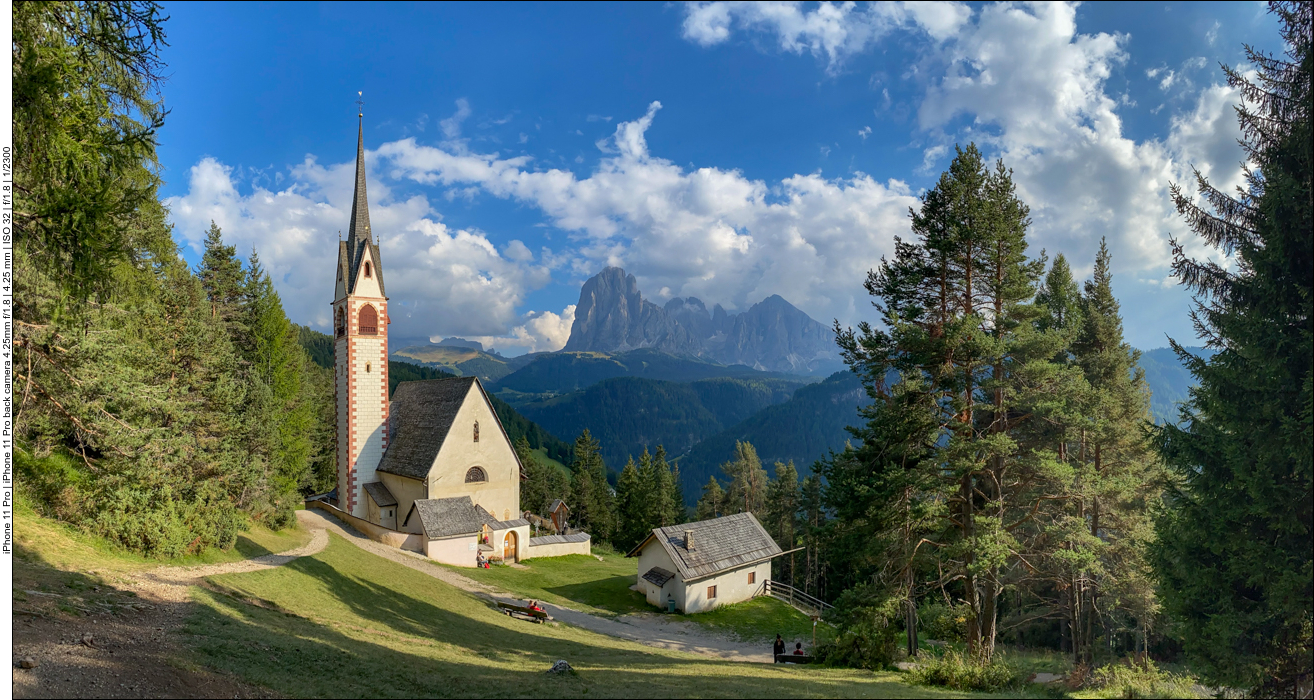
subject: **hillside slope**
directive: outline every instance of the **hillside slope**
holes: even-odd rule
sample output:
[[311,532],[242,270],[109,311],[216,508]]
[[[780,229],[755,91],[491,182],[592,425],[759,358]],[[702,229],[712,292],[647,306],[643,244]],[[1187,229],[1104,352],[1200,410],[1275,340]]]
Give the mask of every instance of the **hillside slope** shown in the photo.
[[391,358],[445,371],[455,376],[477,376],[486,384],[497,381],[533,360],[534,355],[527,355],[511,358],[490,354],[477,348],[428,344],[407,346],[389,353]]
[[810,381],[793,375],[763,372],[741,365],[728,366],[688,356],[680,356],[653,349],[641,349],[615,354],[596,352],[564,352],[540,354],[521,368],[497,381],[493,386],[494,390],[530,394],[561,394],[585,389],[603,380],[619,377],[631,377],[678,382],[687,382],[715,378],[779,378],[795,382]]
[[651,451],[661,444],[671,453],[677,454],[768,406],[788,400],[800,384],[796,381],[777,378],[757,379],[716,378],[683,383],[635,377],[615,377],[597,383],[584,390],[551,399],[521,405],[519,410],[527,417],[559,435],[577,435],[586,427],[599,442],[604,459],[613,470],[619,470],[629,456],[636,456],[646,448]]
[[788,401],[764,408],[741,422],[707,437],[682,454],[677,452],[686,497],[690,503],[696,502],[710,475],[724,478],[718,466],[733,456],[735,441],[748,441],[754,445],[763,464],[770,470],[776,461],[793,461],[802,475],[807,475],[813,462],[825,455],[828,450],[840,450],[850,437],[845,428],[858,422],[858,407],[870,402],[858,378],[849,371],[835,373],[822,382],[798,388]]

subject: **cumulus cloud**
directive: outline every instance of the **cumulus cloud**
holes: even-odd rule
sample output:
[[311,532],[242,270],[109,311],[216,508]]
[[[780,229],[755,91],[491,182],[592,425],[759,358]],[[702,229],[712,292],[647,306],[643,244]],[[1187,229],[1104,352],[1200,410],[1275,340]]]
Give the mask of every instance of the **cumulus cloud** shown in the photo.
[[859,52],[895,29],[906,28],[920,29],[937,42],[951,36],[972,16],[970,8],[959,2],[872,3],[861,7],[852,2],[822,2],[811,10],[795,2],[718,2],[687,2],[683,31],[684,38],[703,46],[712,46],[728,40],[735,26],[746,32],[759,32],[772,35],[782,50],[826,58],[831,68],[837,67],[846,57]]
[[778,292],[817,319],[850,319],[863,291],[857,281],[891,249],[893,236],[907,231],[907,209],[917,201],[906,185],[896,179],[882,183],[861,172],[850,178],[828,179],[818,174],[796,175],[774,183],[749,179],[738,171],[707,168],[688,170],[649,152],[645,134],[653,125],[661,103],[653,102],[642,117],[618,124],[606,144],[607,153],[595,170],[584,178],[564,169],[537,169],[529,158],[452,151],[404,140],[382,145],[378,152],[393,173],[422,184],[446,187],[476,185],[491,194],[536,206],[553,225],[572,234],[576,246],[565,268],[579,276],[593,275],[604,265],[621,265],[638,276],[642,288],[652,294],[666,286],[675,296],[693,296],[739,309]]
[[473,338],[488,348],[514,348],[528,352],[551,352],[559,350],[566,344],[573,324],[576,306],[569,305],[559,314],[549,311],[531,311],[524,315],[522,323],[511,329],[510,333],[496,336],[480,336]]
[[[232,168],[208,157],[190,168],[188,193],[166,200],[177,238],[199,251],[211,219],[223,229],[225,240],[244,256],[255,248],[274,281],[291,319],[326,331],[329,326],[338,241],[350,214],[354,172],[354,162],[324,166],[311,157],[290,170],[288,187],[277,192],[255,185],[244,195]],[[518,311],[526,293],[547,283],[550,273],[546,267],[534,265],[526,247],[514,240],[501,255],[482,231],[453,229],[444,224],[423,195],[394,200],[385,179],[371,171],[369,185],[373,231],[380,236],[383,274],[391,300],[392,332],[400,336],[457,335],[497,335],[522,322]],[[377,160],[370,152],[366,163],[372,167]]]
[[[1079,34],[1072,5],[1039,4],[1030,6],[994,5],[983,8],[976,22],[967,25],[938,58],[946,68],[929,86],[919,113],[920,127],[934,135],[951,126],[957,115],[971,115],[973,126],[951,134],[958,141],[976,140],[999,155],[1014,170],[1020,196],[1032,206],[1034,244],[1063,252],[1075,265],[1089,267],[1101,237],[1107,237],[1114,255],[1115,271],[1126,273],[1120,294],[1133,298],[1144,292],[1132,280],[1162,280],[1170,259],[1168,236],[1185,228],[1166,196],[1170,181],[1188,182],[1191,163],[1226,183],[1237,181],[1242,153],[1235,143],[1238,131],[1229,106],[1237,100],[1236,92],[1224,86],[1208,87],[1196,96],[1192,113],[1173,119],[1169,137],[1136,142],[1124,135],[1117,101],[1106,94],[1105,84],[1114,67],[1127,60],[1124,34]],[[1130,307],[1144,328],[1166,328],[1153,318],[1179,317],[1185,302],[1183,294],[1157,295],[1156,301]],[[1165,66],[1147,71],[1147,78],[1159,77],[1165,89],[1173,83],[1174,73]],[[1190,338],[1188,323],[1172,328],[1175,334]],[[1191,58],[1183,68],[1199,67],[1200,61]]]

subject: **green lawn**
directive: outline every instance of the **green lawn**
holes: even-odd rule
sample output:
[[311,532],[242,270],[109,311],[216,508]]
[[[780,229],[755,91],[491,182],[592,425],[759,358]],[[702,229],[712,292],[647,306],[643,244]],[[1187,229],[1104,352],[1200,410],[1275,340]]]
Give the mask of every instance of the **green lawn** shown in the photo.
[[555,467],[568,475],[570,474],[569,468],[565,465],[549,456],[545,448],[540,448],[532,450],[541,463],[547,465],[551,465]]
[[521,564],[524,568],[501,566],[484,569],[452,568],[469,578],[496,586],[524,598],[541,600],[599,615],[607,616],[644,611],[655,611],[639,593],[628,589],[636,582],[636,559],[627,559],[621,554],[600,551],[601,563],[595,556],[577,555],[527,560]]
[[[743,640],[760,640],[773,639],[778,633],[784,638],[791,652],[795,642],[803,642],[805,649],[812,649],[812,620],[794,608],[774,598],[758,597],[740,603],[724,606],[707,612],[686,616],[687,619],[714,630],[732,634]],[[825,623],[817,623],[817,643],[829,641],[834,635],[831,627]]]
[[[327,550],[274,569],[211,578],[215,590],[194,589],[198,609],[185,628],[195,662],[240,676],[283,695],[299,697],[784,697],[968,697],[964,695],[904,685],[895,674],[849,670],[736,663],[648,647],[564,625],[535,625],[502,616],[483,601],[414,570],[370,554],[333,535]],[[557,677],[543,673],[556,659],[566,659],[576,670],[576,675]]]

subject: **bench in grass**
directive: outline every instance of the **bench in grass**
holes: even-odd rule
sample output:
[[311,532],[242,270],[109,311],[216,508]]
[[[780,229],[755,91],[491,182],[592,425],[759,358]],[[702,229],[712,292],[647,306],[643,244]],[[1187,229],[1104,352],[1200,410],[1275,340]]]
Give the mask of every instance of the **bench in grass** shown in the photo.
[[775,654],[775,663],[780,663],[809,664],[814,662],[814,657],[809,655],[783,654]]
[[510,616],[520,619],[537,623],[541,623],[552,619],[546,612],[527,607],[501,602],[496,603],[501,611]]

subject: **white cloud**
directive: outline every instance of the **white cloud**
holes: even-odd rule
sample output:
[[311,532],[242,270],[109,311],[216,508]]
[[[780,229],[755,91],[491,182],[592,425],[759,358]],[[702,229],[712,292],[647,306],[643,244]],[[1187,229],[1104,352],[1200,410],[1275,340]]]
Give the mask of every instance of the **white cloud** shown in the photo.
[[1213,46],[1217,40],[1218,32],[1221,27],[1221,23],[1219,21],[1215,21],[1210,29],[1206,33],[1205,37],[1208,45]]
[[864,142],[870,135],[871,135],[872,131],[871,126],[865,126],[857,132]]
[[857,53],[895,29],[914,28],[922,30],[937,42],[954,35],[971,16],[971,9],[960,2],[874,3],[860,7],[852,2],[822,2],[812,9],[807,9],[799,2],[690,2],[685,5],[684,38],[703,46],[713,46],[729,39],[734,25],[747,32],[765,32],[773,36],[782,50],[798,54],[806,53],[826,59],[833,70],[848,56]]
[[641,288],[650,295],[667,286],[677,296],[691,295],[739,309],[777,292],[822,322],[837,317],[849,321],[864,295],[859,280],[891,250],[893,236],[907,231],[907,209],[917,201],[903,182],[881,183],[862,173],[847,179],[827,179],[818,174],[796,175],[773,184],[744,177],[740,172],[709,168],[687,170],[649,152],[645,136],[661,104],[654,102],[640,119],[618,124],[607,146],[609,152],[586,178],[560,169],[535,169],[527,158],[502,158],[494,154],[457,153],[407,140],[382,145],[378,152],[393,172],[422,184],[446,187],[476,185],[491,194],[531,204],[540,209],[555,226],[571,233],[576,245],[569,261],[553,261],[580,277],[592,275],[607,264],[621,265],[639,277]]
[[[323,167],[310,157],[290,170],[289,186],[277,192],[253,185],[248,195],[240,192],[233,168],[207,157],[190,169],[188,193],[166,200],[177,238],[199,251],[211,219],[223,229],[225,241],[245,256],[254,246],[271,276],[291,320],[322,329],[329,328],[329,303],[332,299],[338,241],[349,217],[354,177],[354,161]],[[501,334],[519,322],[518,308],[527,292],[548,282],[549,268],[533,265],[527,249],[512,242],[501,256],[483,232],[451,229],[443,223],[423,195],[395,200],[385,180],[371,171],[369,185],[372,228],[381,238],[383,275],[391,301],[392,333],[402,336]],[[375,155],[367,152],[367,166],[375,165]]]
[[461,123],[471,115],[471,109],[468,102],[465,98],[460,98],[455,101],[458,110],[450,117],[441,121],[440,126],[446,139],[455,139],[459,137],[461,133]]
[[509,334],[494,336],[480,336],[472,338],[491,350],[513,348],[527,352],[550,352],[560,350],[567,342],[574,319],[576,305],[569,305],[559,314],[548,311],[530,311],[523,317],[524,323],[514,327]]
[[[1173,119],[1169,137],[1138,142],[1124,136],[1118,101],[1105,94],[1105,83],[1114,67],[1126,60],[1123,35],[1077,33],[1074,6],[1038,3],[1030,6],[990,5],[936,58],[948,68],[930,84],[919,114],[920,126],[933,136],[977,141],[1013,167],[1020,197],[1032,207],[1032,245],[1063,252],[1078,269],[1089,267],[1101,237],[1107,237],[1123,284],[1117,292],[1127,300],[1150,293],[1136,284],[1141,279],[1159,289],[1170,261],[1169,234],[1186,230],[1167,197],[1170,181],[1190,185],[1188,164],[1192,163],[1226,183],[1236,181],[1241,153],[1234,140],[1238,134],[1235,119],[1228,105],[1236,100],[1236,92],[1224,86],[1207,87],[1194,98],[1194,112]],[[1163,344],[1160,334],[1166,328],[1187,341],[1191,336],[1181,308],[1186,297],[1180,291],[1155,293],[1123,308],[1152,339],[1137,338],[1134,342]],[[1181,76],[1164,66],[1145,72],[1165,89],[1176,81],[1190,88]],[[949,136],[942,133],[960,113],[972,116],[973,125]],[[1200,62],[1191,58],[1183,68],[1196,68]]]

